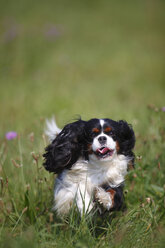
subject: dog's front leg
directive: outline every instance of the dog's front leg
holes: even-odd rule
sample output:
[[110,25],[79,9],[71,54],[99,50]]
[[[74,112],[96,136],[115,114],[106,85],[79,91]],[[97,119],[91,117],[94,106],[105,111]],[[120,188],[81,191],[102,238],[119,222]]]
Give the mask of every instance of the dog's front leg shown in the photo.
[[107,210],[120,210],[122,208],[124,200],[123,191],[123,186],[118,186],[120,187],[111,188],[111,187],[106,188],[106,189],[101,187],[97,187],[95,190],[95,198],[97,202],[101,205]]
[[113,193],[112,196],[110,191],[106,191],[102,188],[101,187],[97,187],[95,190],[95,198],[97,202],[98,200],[99,204],[101,204],[106,210],[110,210],[112,207],[113,209],[114,201]]

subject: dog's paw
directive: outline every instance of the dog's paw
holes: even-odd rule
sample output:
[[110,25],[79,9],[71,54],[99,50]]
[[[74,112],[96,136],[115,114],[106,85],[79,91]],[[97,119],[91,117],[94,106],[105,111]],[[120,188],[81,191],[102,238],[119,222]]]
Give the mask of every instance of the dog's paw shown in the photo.
[[99,204],[101,204],[105,209],[110,210],[113,206],[112,201],[110,193],[105,191],[103,188],[99,187],[98,186],[95,190],[95,198],[97,202],[98,200]]

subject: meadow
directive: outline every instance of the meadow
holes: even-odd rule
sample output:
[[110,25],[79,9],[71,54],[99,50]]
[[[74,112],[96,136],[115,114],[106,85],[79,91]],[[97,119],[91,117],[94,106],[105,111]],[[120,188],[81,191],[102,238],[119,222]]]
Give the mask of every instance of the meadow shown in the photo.
[[[53,1],[1,0],[0,17],[0,246],[5,248],[34,247],[49,248],[56,247],[97,248],[112,247],[116,248],[143,247],[164,247],[165,239],[165,101],[165,34],[164,30],[165,20],[165,2],[161,0],[141,1],[88,0],[81,1],[71,0]],[[134,170],[130,170],[125,180],[125,200],[126,206],[123,211],[108,213],[104,216],[93,215],[80,217],[75,210],[71,212],[68,218],[61,220],[52,212],[54,175],[47,172],[42,166],[44,149],[48,142],[44,134],[45,119],[51,117],[55,115],[60,128],[80,115],[85,120],[93,118],[110,118],[116,120],[123,119],[132,124],[136,137],[136,146],[134,150],[136,157]],[[8,139],[5,134],[14,130],[18,136],[13,139]]]

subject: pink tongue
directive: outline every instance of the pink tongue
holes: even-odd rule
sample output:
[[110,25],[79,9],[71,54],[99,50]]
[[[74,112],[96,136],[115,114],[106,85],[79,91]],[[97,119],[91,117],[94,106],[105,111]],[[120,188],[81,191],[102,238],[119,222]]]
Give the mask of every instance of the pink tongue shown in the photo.
[[99,149],[99,152],[102,154],[104,154],[108,152],[110,150],[107,148],[102,148],[104,149]]

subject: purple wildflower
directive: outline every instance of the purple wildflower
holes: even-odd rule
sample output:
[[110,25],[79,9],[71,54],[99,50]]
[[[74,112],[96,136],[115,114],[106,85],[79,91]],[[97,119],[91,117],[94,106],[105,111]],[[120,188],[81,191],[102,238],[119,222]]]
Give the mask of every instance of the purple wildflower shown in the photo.
[[9,131],[11,132],[7,132],[5,136],[7,140],[11,140],[16,138],[17,137],[17,133],[14,131]]
[[13,41],[18,35],[19,34],[18,25],[12,25],[9,29],[8,28],[4,34],[4,39],[6,43]]
[[162,107],[161,111],[162,110],[164,113],[165,111],[165,107]]
[[54,25],[50,24],[52,25],[47,25],[45,28],[44,34],[47,39],[50,40],[56,40],[61,34],[60,30],[59,29],[59,28]]

